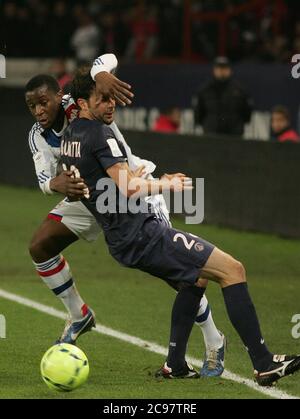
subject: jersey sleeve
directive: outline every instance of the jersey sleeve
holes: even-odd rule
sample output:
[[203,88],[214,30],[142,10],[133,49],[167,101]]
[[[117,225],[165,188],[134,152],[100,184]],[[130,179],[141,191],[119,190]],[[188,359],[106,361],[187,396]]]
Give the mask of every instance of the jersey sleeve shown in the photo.
[[128,161],[129,168],[133,171],[137,170],[139,167],[143,166],[146,168],[144,169],[145,175],[142,177],[146,178],[153,173],[156,169],[156,165],[151,161],[146,160],[139,157],[133,154],[131,149],[127,143],[123,135],[114,121],[110,126],[116,137],[122,144],[125,150]]
[[93,154],[101,165],[105,171],[106,170],[118,163],[122,163],[127,162],[126,154],[122,145],[117,139],[112,131],[109,127],[100,125],[99,127],[95,128],[93,132],[92,151]]
[[98,73],[103,72],[113,73],[116,69],[118,65],[118,61],[115,55],[113,54],[104,54],[96,59],[93,64],[91,71],[91,75],[94,81],[95,81],[95,77]]
[[35,167],[37,177],[40,188],[44,194],[50,195],[54,193],[50,188],[50,183],[51,179],[55,177],[57,172],[58,163],[58,159],[54,155],[52,151],[36,126],[34,126],[29,134],[29,145],[32,155]]

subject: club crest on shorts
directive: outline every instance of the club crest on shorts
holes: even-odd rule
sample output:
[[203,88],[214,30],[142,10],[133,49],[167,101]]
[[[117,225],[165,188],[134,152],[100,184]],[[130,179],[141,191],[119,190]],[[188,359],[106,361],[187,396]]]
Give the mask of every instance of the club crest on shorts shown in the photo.
[[194,247],[195,251],[199,252],[199,253],[203,251],[205,247],[204,246],[202,243],[197,242]]

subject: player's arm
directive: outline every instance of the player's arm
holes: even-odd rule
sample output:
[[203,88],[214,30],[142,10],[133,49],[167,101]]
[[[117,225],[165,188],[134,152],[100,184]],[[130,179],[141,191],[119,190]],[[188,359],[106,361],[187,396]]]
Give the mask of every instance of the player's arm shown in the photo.
[[131,86],[128,84],[120,80],[112,74],[116,69],[118,64],[118,60],[114,54],[106,54],[97,58],[94,62],[91,71],[91,75],[93,79],[96,83],[96,90],[99,97],[102,95],[114,97],[119,105],[124,106],[131,104],[134,96],[131,90]]
[[55,177],[50,180],[49,187],[52,193],[56,192],[62,194],[67,197],[72,201],[81,200],[85,195],[87,187],[84,182],[83,178],[74,178],[74,173],[71,171],[63,171],[62,173]]
[[57,175],[58,169],[58,162],[56,158],[43,137],[39,133],[36,129],[33,128],[29,135],[29,144],[34,163],[39,186],[43,193],[50,196],[56,192],[68,197],[73,200],[80,199],[84,196],[84,191],[86,187],[82,179],[76,179],[72,178],[73,172],[62,171],[61,173]]
[[36,167],[37,176],[40,188],[45,195],[51,195],[55,193],[59,193],[67,197],[72,201],[80,200],[84,197],[87,186],[84,184],[84,180],[81,178],[74,178],[74,175],[72,171],[63,171],[59,174],[57,176],[51,177],[49,167],[45,164],[42,171]]
[[[95,127],[95,131],[91,133],[91,139],[89,142],[92,152],[108,175],[116,184],[123,195],[127,197],[136,196],[153,196],[158,195],[166,191],[180,192],[187,189],[192,189],[191,180],[181,173],[170,175],[170,179],[165,177],[159,180],[151,179],[144,179],[138,176],[133,172],[129,168],[125,151],[124,146],[115,138],[114,133],[111,128],[102,126],[99,134],[98,127]],[[144,167],[141,171],[140,176],[143,176]]]
[[114,181],[123,195],[127,196],[129,198],[134,195],[142,197],[161,194],[166,191],[181,192],[188,189],[192,189],[191,179],[180,173],[164,176],[159,180],[149,180],[138,177],[130,170],[127,163],[116,163],[116,164],[107,169],[107,173]]

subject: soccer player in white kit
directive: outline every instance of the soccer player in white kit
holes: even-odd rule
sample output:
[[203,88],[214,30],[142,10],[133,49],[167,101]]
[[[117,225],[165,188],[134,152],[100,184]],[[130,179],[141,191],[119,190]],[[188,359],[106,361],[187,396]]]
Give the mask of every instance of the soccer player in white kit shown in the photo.
[[[77,108],[72,98],[68,95],[63,96],[55,79],[46,75],[35,76],[28,83],[25,90],[26,102],[29,109],[36,121],[29,134],[29,144],[32,154],[39,184],[43,193],[49,195],[60,193],[68,197],[61,201],[50,213],[35,233],[30,245],[30,253],[37,271],[43,281],[64,304],[69,314],[69,320],[59,341],[74,344],[79,336],[92,328],[95,324],[95,317],[93,312],[84,301],[77,290],[69,265],[60,252],[79,239],[83,239],[89,242],[95,241],[101,232],[100,228],[94,217],[80,201],[86,192],[86,187],[82,178],[74,178],[74,173],[70,171],[63,171],[60,167],[60,143],[65,129],[72,120],[77,117]],[[206,348],[204,365],[201,371],[202,376],[220,376],[224,370],[225,337],[219,332],[214,323],[206,297],[203,297],[194,323],[200,326],[203,334]],[[130,86],[118,80],[111,74],[116,70],[118,63],[117,58],[112,54],[106,54],[96,59],[91,70],[91,75],[96,82],[99,90],[108,94],[113,93],[119,104],[125,105],[131,102],[132,95],[130,91]],[[114,121],[110,126],[116,136],[124,144],[130,169],[138,175],[147,178],[151,177],[157,167],[154,163],[134,156]],[[169,214],[163,196],[159,195],[150,198],[157,214],[164,222],[169,223]]]

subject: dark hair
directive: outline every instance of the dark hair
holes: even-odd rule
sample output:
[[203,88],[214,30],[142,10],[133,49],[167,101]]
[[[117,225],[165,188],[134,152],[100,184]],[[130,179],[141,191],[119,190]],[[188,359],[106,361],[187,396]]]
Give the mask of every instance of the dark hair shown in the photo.
[[26,84],[25,89],[25,93],[30,92],[45,85],[52,91],[57,94],[61,89],[57,81],[53,76],[41,74],[34,77]]
[[71,95],[75,101],[76,103],[78,99],[83,99],[88,100],[93,92],[95,88],[96,85],[90,74],[90,67],[88,66],[82,66],[76,73],[74,79],[71,84],[71,88],[70,91]]
[[289,110],[285,106],[279,105],[272,109],[272,114],[277,113],[283,115],[286,119],[286,120],[290,122],[291,120],[291,116]]

